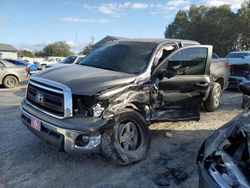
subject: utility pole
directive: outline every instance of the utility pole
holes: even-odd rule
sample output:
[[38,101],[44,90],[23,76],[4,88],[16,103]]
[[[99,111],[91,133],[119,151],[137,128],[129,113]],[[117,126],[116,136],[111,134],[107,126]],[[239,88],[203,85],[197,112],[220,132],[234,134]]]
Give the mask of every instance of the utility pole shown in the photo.
[[91,45],[95,44],[94,43],[94,36],[92,34],[91,39]]
[[74,42],[74,48],[75,50],[74,50],[76,54],[76,47],[78,45],[76,45],[78,34],[78,29],[77,29]]

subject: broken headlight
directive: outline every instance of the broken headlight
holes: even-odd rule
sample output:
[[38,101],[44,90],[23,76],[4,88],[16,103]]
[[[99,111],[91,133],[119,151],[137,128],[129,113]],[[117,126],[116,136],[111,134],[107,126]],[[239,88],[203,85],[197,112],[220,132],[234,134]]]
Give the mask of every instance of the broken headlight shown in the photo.
[[93,116],[96,117],[100,117],[101,116],[103,111],[104,111],[105,108],[104,108],[103,104],[99,103],[96,104],[92,106]]

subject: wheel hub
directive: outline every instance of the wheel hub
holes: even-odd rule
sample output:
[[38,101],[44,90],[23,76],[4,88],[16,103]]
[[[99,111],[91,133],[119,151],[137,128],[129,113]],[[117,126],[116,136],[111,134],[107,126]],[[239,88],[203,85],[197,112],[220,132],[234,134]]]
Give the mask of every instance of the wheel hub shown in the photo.
[[218,87],[215,91],[214,98],[214,105],[217,106],[219,105],[220,101],[221,93],[219,88]]
[[132,122],[128,122],[124,124],[119,125],[121,126],[121,128],[119,133],[119,137],[118,139],[120,144],[124,151],[128,151],[135,150],[137,148],[138,142],[138,131],[136,125]]

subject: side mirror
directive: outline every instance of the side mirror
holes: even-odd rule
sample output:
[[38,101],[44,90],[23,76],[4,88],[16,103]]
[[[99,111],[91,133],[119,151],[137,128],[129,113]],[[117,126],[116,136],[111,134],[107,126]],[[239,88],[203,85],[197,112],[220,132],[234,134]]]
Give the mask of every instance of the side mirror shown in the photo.
[[240,82],[239,88],[241,92],[245,95],[246,95],[250,96],[250,82],[242,82],[241,84]]

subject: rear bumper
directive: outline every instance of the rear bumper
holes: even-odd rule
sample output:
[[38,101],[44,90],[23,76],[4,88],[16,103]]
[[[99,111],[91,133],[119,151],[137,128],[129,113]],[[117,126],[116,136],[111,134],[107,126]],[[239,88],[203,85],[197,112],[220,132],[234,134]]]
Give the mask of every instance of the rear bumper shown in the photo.
[[28,75],[19,75],[18,79],[20,83],[21,82],[29,80],[28,79]]
[[[21,104],[21,109],[22,119],[21,117],[23,123],[31,132],[42,140],[54,146],[60,151],[64,151],[70,154],[75,155],[80,155],[90,153],[98,153],[100,149],[101,137],[101,129],[105,126],[107,122],[103,120],[97,121],[95,123],[95,127],[90,128],[85,124],[91,121],[86,119],[93,119],[91,118],[85,118],[83,117],[76,120],[76,118],[62,119],[58,119],[49,116],[49,120],[47,115],[42,112],[39,112],[38,110],[28,106],[24,99]],[[41,122],[41,132],[31,127],[31,118],[35,118]],[[79,146],[76,141],[82,136],[88,136],[88,143],[83,146]],[[60,126],[56,125],[61,122]],[[79,125],[76,123],[82,123]],[[57,121],[53,120],[56,119]]]

